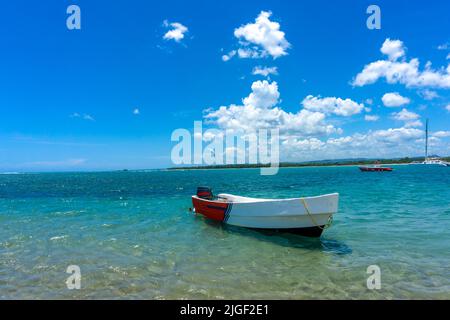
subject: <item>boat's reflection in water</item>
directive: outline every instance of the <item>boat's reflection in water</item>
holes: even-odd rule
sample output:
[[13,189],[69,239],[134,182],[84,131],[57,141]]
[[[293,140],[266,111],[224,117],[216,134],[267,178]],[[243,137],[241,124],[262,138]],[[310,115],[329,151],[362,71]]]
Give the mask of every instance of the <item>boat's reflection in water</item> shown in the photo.
[[252,229],[224,224],[213,220],[205,219],[198,217],[211,227],[219,229],[224,231],[230,233],[242,236],[251,237],[263,241],[274,243],[281,246],[306,249],[311,250],[320,250],[325,252],[343,255],[352,253],[352,249],[344,243],[340,241],[327,238],[325,234],[318,238],[307,237],[291,233],[261,229]]

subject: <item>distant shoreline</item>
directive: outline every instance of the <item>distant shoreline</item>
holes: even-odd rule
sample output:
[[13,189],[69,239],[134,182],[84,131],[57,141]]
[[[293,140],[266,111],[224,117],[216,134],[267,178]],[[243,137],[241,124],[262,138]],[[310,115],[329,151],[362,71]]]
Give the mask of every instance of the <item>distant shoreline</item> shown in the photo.
[[[0,172],[0,175],[42,174],[43,173],[97,173],[120,172],[140,172],[163,171],[203,170],[240,169],[257,169],[270,167],[269,165],[255,164],[235,164],[231,165],[215,165],[172,167],[164,168],[142,169],[125,169],[85,170],[79,170],[69,171],[65,170],[45,171],[10,171]],[[281,162],[278,167],[281,168],[295,168],[318,167],[344,167],[357,166],[374,165],[377,159],[342,159],[338,160],[324,160],[305,162]],[[384,166],[399,165],[407,165],[418,161],[420,162],[424,161],[424,157],[404,157],[406,158],[390,159],[379,159],[379,164]],[[439,158],[450,163],[450,156]]]
[[[416,157],[412,158],[390,159],[384,159],[376,160],[372,159],[350,160],[334,160],[316,161],[299,163],[283,162],[279,163],[279,168],[292,168],[315,167],[337,167],[360,166],[374,165],[376,161],[380,161],[377,164],[384,166],[403,165],[408,165],[416,161],[423,161],[424,157]],[[270,167],[269,165],[253,164],[235,164],[231,165],[220,165],[198,166],[171,167],[166,169],[171,171],[184,170],[202,170],[225,169],[253,169],[266,168]],[[441,159],[448,161],[450,158],[446,157]]]
[[[220,168],[205,166],[206,167],[178,168],[173,168],[161,169],[164,171],[178,171],[191,170],[195,171],[210,170],[222,170],[245,169],[252,169],[269,168],[264,166],[256,167],[220,167]],[[356,164],[343,164],[341,165],[332,164],[328,165],[314,165],[292,166],[280,166],[279,168],[305,168],[336,167],[352,167],[367,166],[367,164],[360,165]],[[412,163],[383,163],[382,166],[400,166],[409,165]]]

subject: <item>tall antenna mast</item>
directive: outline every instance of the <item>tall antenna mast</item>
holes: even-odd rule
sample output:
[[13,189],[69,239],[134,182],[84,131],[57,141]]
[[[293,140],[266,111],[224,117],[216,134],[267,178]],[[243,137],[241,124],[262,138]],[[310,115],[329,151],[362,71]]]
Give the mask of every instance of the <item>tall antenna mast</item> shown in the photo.
[[425,152],[425,161],[428,157],[428,117],[426,120],[426,135],[425,139],[426,137]]

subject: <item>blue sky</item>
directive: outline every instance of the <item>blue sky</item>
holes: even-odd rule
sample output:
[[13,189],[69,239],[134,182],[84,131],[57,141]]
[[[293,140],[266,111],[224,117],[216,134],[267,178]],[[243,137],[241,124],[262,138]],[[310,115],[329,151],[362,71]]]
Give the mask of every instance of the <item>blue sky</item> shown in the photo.
[[[226,129],[234,116],[246,120],[248,106],[243,101],[247,96],[276,91],[276,101],[268,106],[267,114],[282,112],[281,118],[272,119],[282,126],[286,141],[281,160],[295,161],[366,156],[380,157],[421,155],[424,118],[429,118],[433,134],[432,153],[450,156],[450,87],[447,81],[450,47],[449,2],[428,0],[425,7],[421,1],[375,1],[381,7],[381,30],[369,30],[366,25],[368,1],[182,1],[158,2],[129,0],[125,2],[97,1],[48,1],[31,3],[20,0],[3,4],[0,25],[1,48],[0,53],[0,171],[96,170],[171,167],[170,152],[174,144],[169,138],[175,128],[191,129],[194,121],[209,116],[209,126]],[[243,36],[235,36],[235,30],[248,25],[258,26],[256,20],[265,11],[270,22],[277,22],[286,45],[282,54],[268,53],[270,38],[252,43],[251,29],[241,29]],[[66,26],[66,8],[73,3],[81,8],[81,30],[68,30]],[[163,36],[176,27],[170,23],[178,23],[187,28],[182,39]],[[363,68],[376,61],[385,61],[374,80]],[[256,66],[277,69],[277,73],[266,76],[251,74]],[[255,50],[257,58],[240,57],[238,48]],[[389,81],[384,68],[407,72]],[[414,58],[420,62],[416,70],[422,78],[410,74],[403,67],[414,69]],[[228,62],[221,58],[231,52],[237,52]],[[291,126],[298,121],[298,126],[314,126],[311,130]],[[254,83],[259,84],[260,92],[251,91]],[[228,108],[234,104],[242,107],[236,112]],[[222,113],[215,113],[221,105],[225,108]],[[278,50],[282,42],[273,44]],[[386,53],[380,52],[384,43]],[[294,119],[288,124],[286,117]]]

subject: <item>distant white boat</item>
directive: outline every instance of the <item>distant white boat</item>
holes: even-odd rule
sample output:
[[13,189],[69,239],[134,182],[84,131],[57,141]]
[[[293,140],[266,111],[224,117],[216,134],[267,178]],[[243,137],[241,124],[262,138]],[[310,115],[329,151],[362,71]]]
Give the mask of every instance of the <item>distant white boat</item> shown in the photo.
[[426,123],[425,140],[425,157],[424,161],[416,161],[409,163],[412,165],[434,165],[450,167],[450,162],[447,162],[442,160],[437,157],[428,157],[428,119],[426,119]]
[[409,164],[416,165],[436,165],[450,167],[450,163],[442,160],[438,158],[426,158],[425,161],[419,162],[413,162]]
[[268,229],[293,233],[314,237],[319,237],[330,221],[332,217],[338,210],[338,204],[339,194],[335,193],[312,197],[281,199],[266,199],[245,197],[228,194],[220,194],[214,198],[210,188],[206,187],[199,187],[197,191],[197,195],[192,196],[192,200],[195,212],[208,218],[222,222],[231,225],[242,227],[260,229]]

